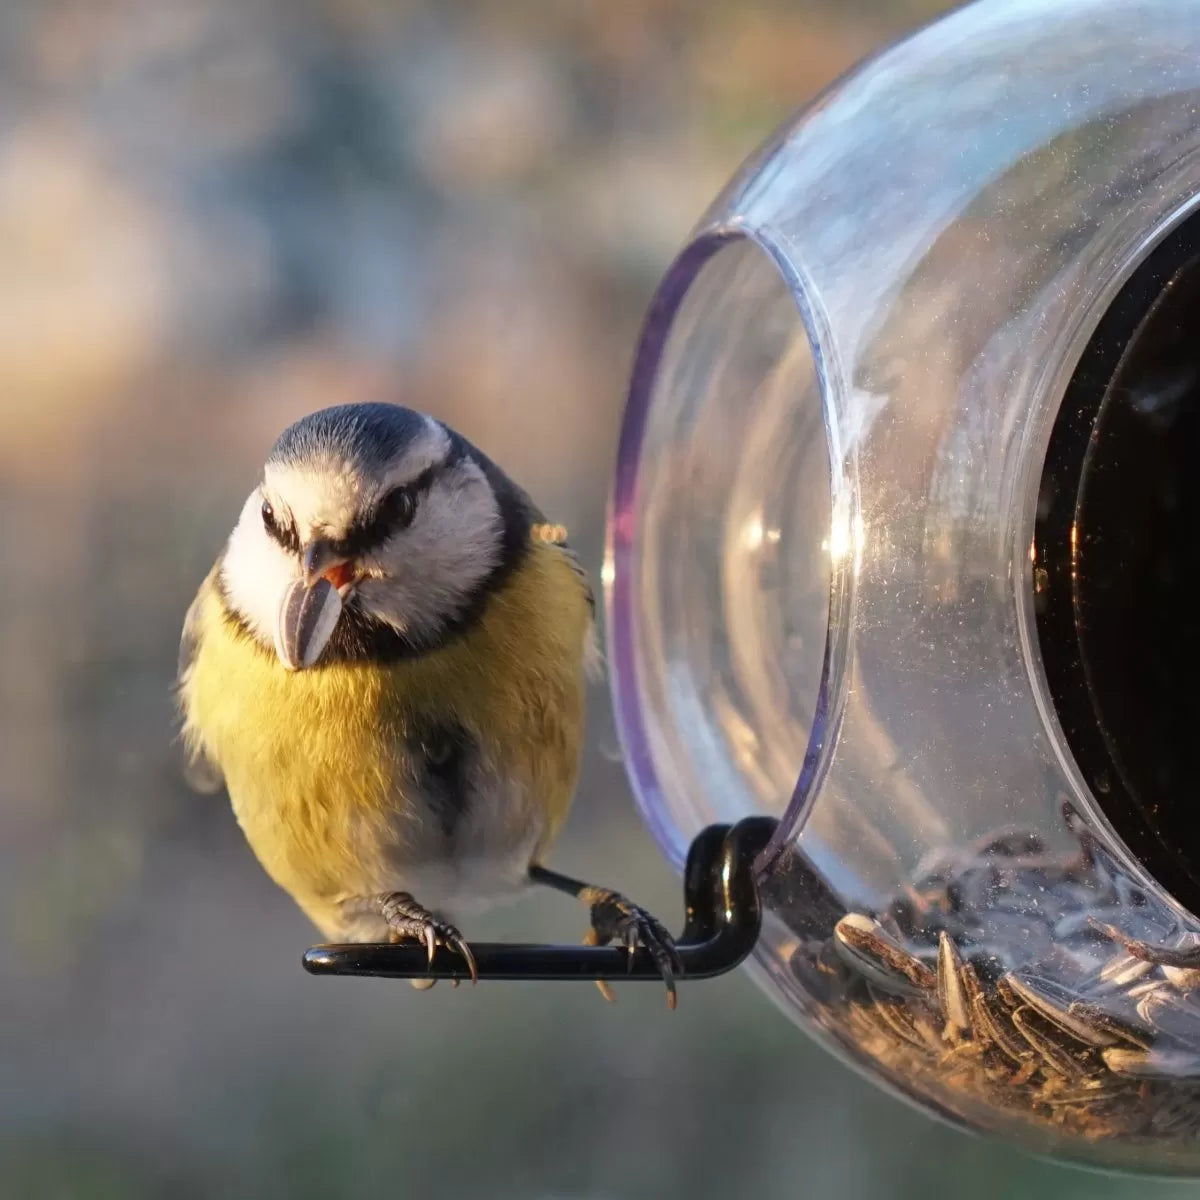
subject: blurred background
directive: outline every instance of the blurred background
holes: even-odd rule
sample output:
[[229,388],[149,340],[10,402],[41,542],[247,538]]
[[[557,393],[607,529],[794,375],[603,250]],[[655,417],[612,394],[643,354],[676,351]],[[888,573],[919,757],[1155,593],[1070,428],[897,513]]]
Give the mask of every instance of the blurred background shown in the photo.
[[[178,778],[170,692],[181,615],[232,524],[275,434],[298,415],[332,403],[383,398],[426,409],[460,428],[527,486],[598,570],[606,495],[633,344],[652,289],[689,228],[743,158],[797,106],[863,54],[948,6],[939,0],[650,0],[599,4],[372,0],[4,0],[0,16],[0,541],[6,572],[0,622],[0,1197],[698,1197],[919,1197],[963,1188],[975,1196],[1185,1196],[1197,1188],[1110,1179],[1037,1162],[938,1126],[878,1092],[805,1040],[743,974],[682,989],[680,1011],[668,1015],[658,988],[625,987],[610,1008],[591,987],[505,985],[418,994],[402,983],[307,978],[298,963],[313,931],[246,849],[224,799],[191,796]],[[680,891],[632,809],[603,689],[596,689],[582,793],[554,864],[623,889],[679,926]],[[467,929],[467,936],[578,939],[585,920],[575,904],[533,896]]]

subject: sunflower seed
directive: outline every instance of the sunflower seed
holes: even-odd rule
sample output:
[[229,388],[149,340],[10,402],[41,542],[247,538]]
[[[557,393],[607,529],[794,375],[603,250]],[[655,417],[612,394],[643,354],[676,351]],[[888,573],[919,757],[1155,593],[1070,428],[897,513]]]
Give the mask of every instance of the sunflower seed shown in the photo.
[[853,911],[842,916],[829,936],[802,943],[795,953],[797,976],[825,1011],[822,1017],[842,1029],[893,1078],[954,1108],[983,1105],[1053,1135],[1105,1139],[1192,1139],[1200,1127],[1200,933],[1180,930],[1175,913],[1143,887],[1072,812],[1079,854],[1051,855],[1037,837],[1006,830],[969,847],[933,854],[876,917]]
[[1071,1017],[1107,1035],[1111,1041],[1105,1042],[1092,1040],[1088,1043],[1095,1046],[1113,1045],[1123,1043],[1147,1050],[1155,1043],[1155,1034],[1146,1028],[1089,1002],[1075,1001],[1070,1004],[1068,1011]]
[[943,930],[939,935],[936,978],[938,999],[945,1021],[944,1036],[949,1040],[956,1040],[969,1032],[971,1025],[969,1005],[962,979],[964,964],[951,938]]
[[1122,1048],[1110,1048],[1102,1052],[1102,1056],[1109,1069],[1118,1074],[1144,1078],[1200,1079],[1200,1054],[1190,1050],[1156,1048],[1146,1051]]
[[[1179,990],[1184,992],[1200,988],[1200,965],[1189,967],[1163,964],[1161,968],[1163,976]],[[1200,946],[1200,934],[1188,931],[1182,934],[1178,940],[1175,949],[1184,952],[1197,950]]]
[[1040,1018],[1035,1010],[1028,1006],[1021,1006],[1012,1013],[1012,1023],[1022,1037],[1050,1068],[1065,1077],[1074,1079],[1083,1078],[1085,1071],[1079,1059],[1059,1043],[1049,1023]]
[[326,579],[322,578],[309,588],[302,580],[295,580],[284,593],[278,611],[275,632],[275,647],[280,660],[288,670],[300,670],[313,666],[320,657],[333,633],[342,612],[342,601],[337,589]]
[[963,977],[964,987],[967,993],[973,1034],[978,1039],[992,1045],[1013,1062],[1020,1065],[1032,1058],[1033,1052],[1026,1042],[1014,1032],[1006,1014],[1001,1015],[985,994],[973,969],[968,965],[964,968]]
[[1137,958],[1125,951],[1110,959],[1102,968],[1099,975],[1100,980],[1115,990],[1127,988],[1141,979],[1154,969],[1153,964]]
[[897,994],[918,995],[936,988],[936,976],[926,965],[911,955],[885,934],[877,922],[865,914],[849,913],[839,921],[834,932],[835,946],[845,961],[867,980],[886,991]]
[[943,1048],[940,1036],[932,1021],[916,1006],[887,994],[868,983],[867,990],[878,1015],[893,1033],[916,1048],[930,1053],[940,1053]]
[[1002,980],[1022,1004],[1031,1008],[1047,1021],[1086,1045],[1106,1046],[1115,1044],[1116,1039],[1093,1022],[1071,1013],[1072,995],[1067,989],[1035,976],[1011,973]]

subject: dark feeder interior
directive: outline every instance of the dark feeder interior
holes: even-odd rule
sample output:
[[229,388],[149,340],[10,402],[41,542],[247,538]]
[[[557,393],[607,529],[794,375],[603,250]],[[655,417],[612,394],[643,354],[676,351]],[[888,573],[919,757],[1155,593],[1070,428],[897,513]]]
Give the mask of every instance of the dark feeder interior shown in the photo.
[[1191,752],[1200,732],[1200,376],[1200,217],[1193,217],[1156,248],[1117,296],[1087,347],[1054,426],[1041,481],[1034,553],[1034,583],[1039,639],[1056,712],[1083,776],[1116,830],[1159,882],[1194,915],[1200,915],[1200,832]]

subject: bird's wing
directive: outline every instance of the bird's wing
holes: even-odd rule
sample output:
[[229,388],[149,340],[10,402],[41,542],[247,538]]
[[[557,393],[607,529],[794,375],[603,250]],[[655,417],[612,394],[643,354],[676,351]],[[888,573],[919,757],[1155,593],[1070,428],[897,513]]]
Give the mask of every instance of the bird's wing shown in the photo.
[[[220,566],[219,560],[214,566],[187,610],[180,641],[176,682],[177,695],[181,697],[202,642],[201,611],[208,598],[210,589],[216,586],[216,579]],[[193,789],[204,794],[211,794],[220,790],[225,781],[219,766],[210,756],[201,742],[189,738],[187,755],[183,767],[184,778]]]
[[565,541],[558,545],[560,549],[579,581],[584,591],[591,618],[594,623],[596,616],[596,601],[590,578],[574,550]]
[[533,525],[533,535],[535,539],[554,546],[575,574],[584,593],[589,611],[589,619],[584,641],[583,654],[585,672],[590,679],[599,680],[604,675],[604,659],[599,639],[595,594],[589,575],[574,550],[567,541],[567,530],[562,526],[544,522]]

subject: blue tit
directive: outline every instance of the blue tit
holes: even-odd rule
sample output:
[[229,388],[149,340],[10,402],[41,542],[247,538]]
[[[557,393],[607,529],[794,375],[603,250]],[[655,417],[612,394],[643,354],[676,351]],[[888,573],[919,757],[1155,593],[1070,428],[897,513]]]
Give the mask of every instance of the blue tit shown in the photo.
[[595,644],[593,593],[560,528],[547,523],[527,494],[467,439],[429,416],[390,404],[360,404],[325,409],[296,422],[279,437],[226,545],[186,614],[177,691],[192,780],[211,790],[226,786],[237,820],[260,863],[331,942],[419,940],[433,953],[439,943],[462,955],[474,978],[474,959],[456,921],[533,883],[578,896],[590,909],[589,944],[645,945],[663,972],[672,1005],[678,957],[669,934],[652,916],[620,895],[550,871],[543,862],[563,824],[576,786],[584,734],[585,672]]

